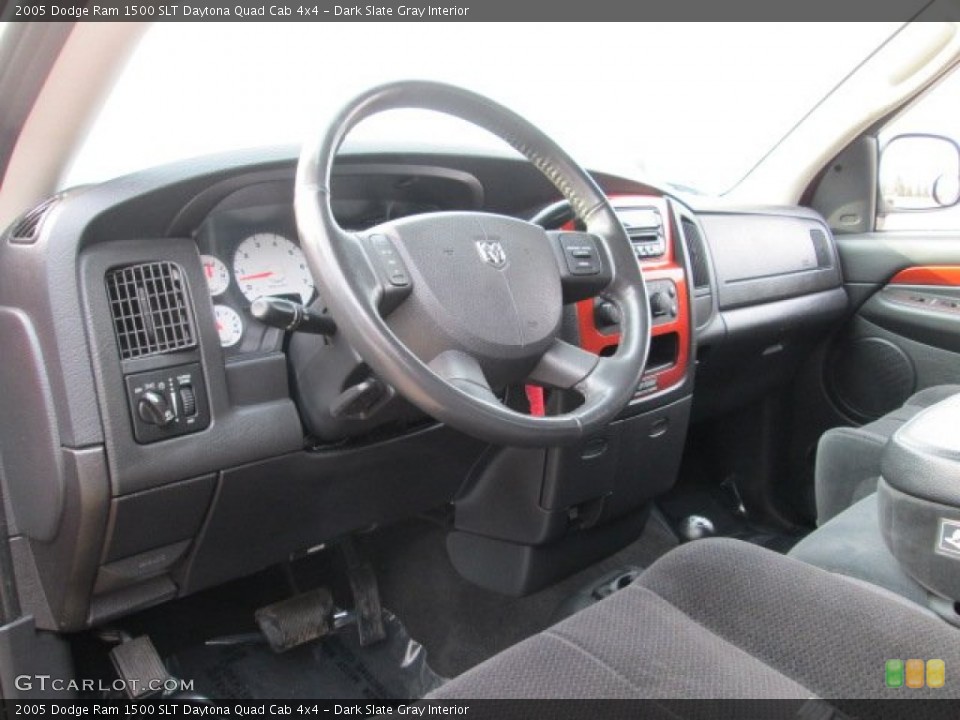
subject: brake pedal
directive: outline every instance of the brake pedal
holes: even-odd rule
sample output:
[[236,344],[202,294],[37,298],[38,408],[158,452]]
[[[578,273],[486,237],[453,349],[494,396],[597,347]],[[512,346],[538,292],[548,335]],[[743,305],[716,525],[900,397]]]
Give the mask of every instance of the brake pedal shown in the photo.
[[255,619],[262,633],[273,650],[280,653],[327,635],[334,629],[334,601],[329,591],[324,588],[318,588],[258,609],[255,613]]
[[129,699],[138,699],[161,694],[167,683],[173,679],[156,650],[149,636],[144,635],[122,643],[112,648],[108,655],[119,678],[123,681],[124,691]]

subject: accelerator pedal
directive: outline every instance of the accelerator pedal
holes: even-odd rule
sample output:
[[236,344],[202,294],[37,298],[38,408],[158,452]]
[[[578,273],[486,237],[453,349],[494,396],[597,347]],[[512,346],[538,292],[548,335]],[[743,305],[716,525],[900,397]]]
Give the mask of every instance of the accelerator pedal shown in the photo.
[[165,684],[172,679],[149,636],[144,635],[122,643],[111,649],[109,656],[118,677],[123,681],[125,693],[129,699],[139,699],[162,694]]
[[273,651],[280,653],[325,636],[334,629],[334,603],[331,593],[325,588],[318,588],[258,609],[255,613],[255,619],[262,633]]

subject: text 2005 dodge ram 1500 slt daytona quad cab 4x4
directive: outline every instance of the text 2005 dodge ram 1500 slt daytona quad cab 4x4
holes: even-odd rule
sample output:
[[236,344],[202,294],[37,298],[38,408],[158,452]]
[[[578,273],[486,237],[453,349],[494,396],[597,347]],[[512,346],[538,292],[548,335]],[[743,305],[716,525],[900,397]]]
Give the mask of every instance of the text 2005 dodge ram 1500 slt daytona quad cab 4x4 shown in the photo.
[[[960,25],[936,2],[912,22],[845,25],[465,24],[8,22],[0,32],[0,171],[0,469],[0,685],[7,700],[68,703],[134,701],[190,712],[400,714],[486,698],[796,699],[958,698],[960,690],[960,297]],[[592,61],[553,69],[543,46],[579,47]],[[481,29],[491,44],[485,62],[462,51]],[[684,712],[649,704],[649,714]]]

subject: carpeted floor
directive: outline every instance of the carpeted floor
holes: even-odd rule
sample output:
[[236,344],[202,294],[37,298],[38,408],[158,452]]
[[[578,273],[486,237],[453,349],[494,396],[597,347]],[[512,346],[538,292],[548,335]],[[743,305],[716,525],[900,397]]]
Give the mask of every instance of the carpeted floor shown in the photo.
[[[485,591],[460,578],[448,560],[445,547],[446,528],[430,520],[414,520],[379,529],[360,538],[360,544],[375,567],[384,608],[395,615],[400,642],[370,651],[353,648],[355,631],[347,627],[340,635],[277,657],[259,643],[205,646],[205,640],[258,632],[252,616],[256,608],[289,596],[295,586],[301,591],[322,585],[331,589],[340,608],[352,604],[342,557],[334,548],[296,562],[285,571],[279,567],[137,614],[118,623],[118,627],[131,636],[150,635],[160,655],[170,662],[178,673],[197,679],[198,687],[215,697],[264,697],[270,687],[298,697],[347,696],[359,690],[344,679],[369,675],[376,681],[360,689],[371,697],[410,697],[428,690],[432,684],[457,675],[498,652],[554,624],[560,614],[570,611],[570,600],[616,570],[646,567],[678,543],[664,519],[654,512],[640,538],[617,553],[545,590],[523,598],[512,598]],[[99,640],[93,631],[76,636],[73,645],[75,662],[84,676],[111,680],[114,676],[106,655],[110,645]],[[410,652],[418,640],[425,650],[415,674],[393,662],[395,644],[406,658]],[[333,652],[342,645],[347,664]]]
[[690,515],[698,515],[708,517],[714,525],[717,536],[736,538],[782,553],[786,553],[805,536],[801,533],[792,533],[779,528],[772,528],[759,524],[739,515],[733,511],[733,501],[718,487],[679,485],[658,500],[658,505],[672,526],[679,527],[684,519]]
[[384,624],[387,635],[385,641],[362,648],[354,628],[344,628],[320,640],[305,644],[281,654],[274,653],[259,635],[224,638],[213,643],[196,644],[167,659],[167,667],[174,676],[193,680],[195,692],[210,698],[259,700],[276,698],[308,700],[313,699],[342,700],[361,698],[367,699],[410,700],[419,699],[445,682],[427,666],[421,646],[410,638],[400,620],[385,612]]
[[677,544],[676,538],[659,516],[654,513],[641,537],[614,555],[544,590],[523,598],[511,598],[481,589],[462,579],[447,559],[444,528],[425,521],[408,522],[380,530],[366,538],[364,543],[376,568],[383,605],[401,618],[408,632],[425,647],[430,667],[442,676],[453,677],[500,651],[550,626],[555,620],[555,615],[572,596],[617,569],[629,566],[646,567]]

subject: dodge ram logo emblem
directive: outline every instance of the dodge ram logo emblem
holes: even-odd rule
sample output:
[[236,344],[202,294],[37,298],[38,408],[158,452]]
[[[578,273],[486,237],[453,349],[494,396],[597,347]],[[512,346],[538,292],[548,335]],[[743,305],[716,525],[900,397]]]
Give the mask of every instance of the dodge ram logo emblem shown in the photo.
[[506,265],[507,259],[504,249],[500,242],[496,241],[477,241],[476,244],[480,257],[487,263],[498,269],[502,268]]

